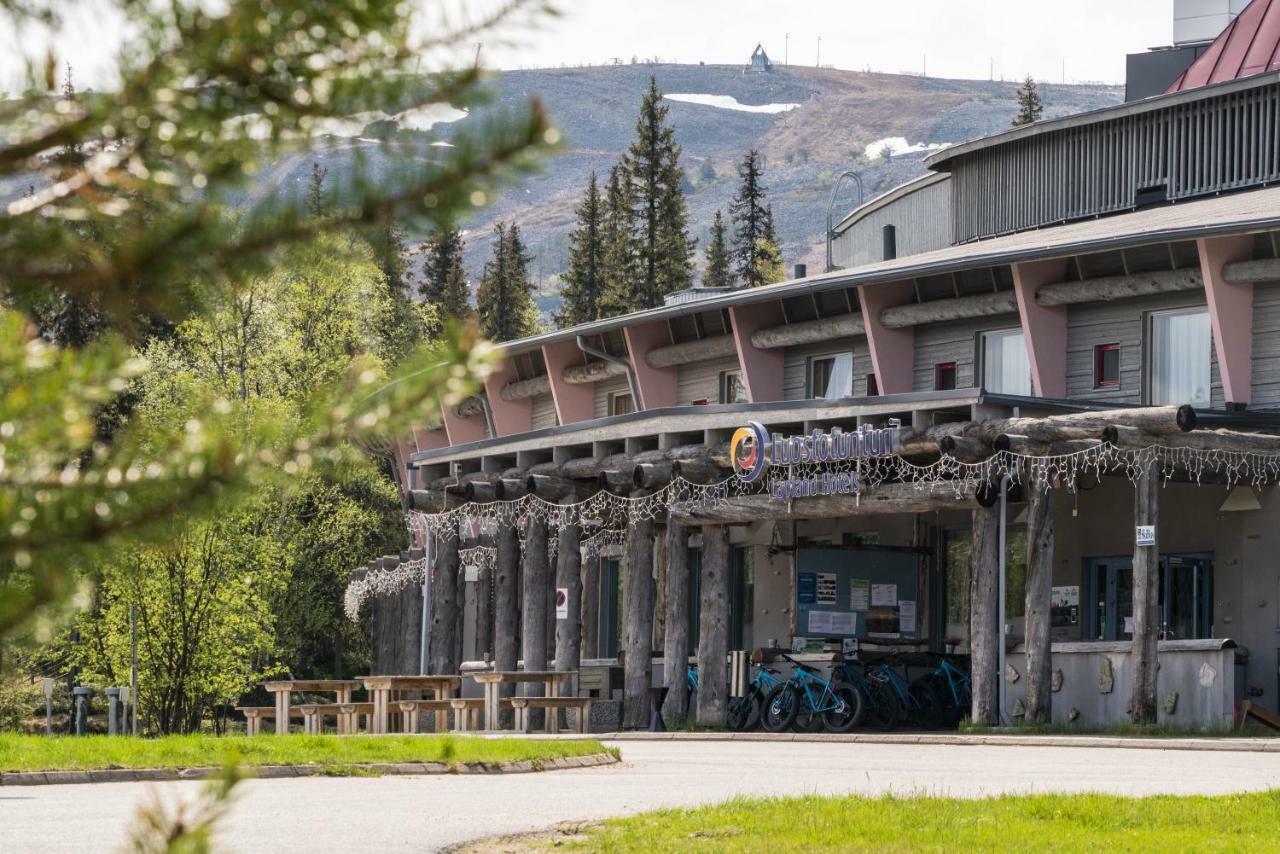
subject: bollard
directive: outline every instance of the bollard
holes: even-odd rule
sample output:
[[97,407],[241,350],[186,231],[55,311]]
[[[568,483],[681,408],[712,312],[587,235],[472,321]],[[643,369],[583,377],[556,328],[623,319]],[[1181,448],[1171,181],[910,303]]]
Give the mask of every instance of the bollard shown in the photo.
[[43,688],[45,699],[46,721],[46,735],[50,737],[53,733],[52,716],[52,699],[54,691],[55,680],[46,676],[43,680]]
[[136,707],[131,705],[132,701],[130,689],[127,685],[120,688],[120,707],[121,709],[119,734],[124,735],[130,734],[130,725],[131,715],[136,715]]
[[89,697],[94,690],[88,686],[77,686],[73,688],[75,725],[75,734],[81,736],[87,734],[88,715],[89,711],[88,704]]
[[114,736],[119,734],[119,709],[121,692],[125,689],[117,687],[110,687],[105,690],[105,694],[108,700],[108,734]]

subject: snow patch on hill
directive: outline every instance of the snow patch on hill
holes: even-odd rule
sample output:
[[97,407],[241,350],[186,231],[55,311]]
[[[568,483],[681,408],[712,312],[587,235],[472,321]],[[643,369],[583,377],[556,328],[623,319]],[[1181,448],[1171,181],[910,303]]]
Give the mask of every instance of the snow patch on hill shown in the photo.
[[872,142],[865,147],[865,157],[870,160],[878,158],[883,150],[888,146],[892,156],[904,154],[939,150],[947,147],[952,143],[923,143],[909,144],[905,137],[887,137]]
[[680,93],[676,94],[664,94],[664,99],[744,112],[754,113],[775,114],[789,111],[800,107],[800,103],[776,103],[757,105],[742,104],[735,98],[731,96],[692,93]]

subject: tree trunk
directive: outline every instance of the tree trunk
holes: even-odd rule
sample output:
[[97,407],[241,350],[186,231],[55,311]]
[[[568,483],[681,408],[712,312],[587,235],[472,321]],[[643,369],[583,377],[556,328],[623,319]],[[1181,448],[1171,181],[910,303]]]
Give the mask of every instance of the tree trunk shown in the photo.
[[487,654],[491,658],[494,651],[494,615],[493,582],[494,570],[490,565],[479,568],[476,585],[475,656],[477,660],[484,660]]
[[556,587],[566,589],[567,617],[556,621],[555,670],[571,671],[580,669],[582,653],[582,592],[581,528],[577,526],[565,526],[560,530],[557,557]]
[[459,537],[455,531],[448,535],[437,536],[431,598],[432,609],[431,632],[431,672],[435,674],[457,674],[459,664],[456,655],[461,609],[457,598],[458,560]]
[[[526,522],[525,550],[523,560],[523,594],[521,632],[521,653],[525,671],[544,671],[548,666],[547,644],[548,634],[547,591],[551,580],[547,550],[547,523],[531,513]],[[521,683],[521,696],[542,696],[544,689],[540,683]],[[530,724],[535,728],[541,727],[541,710],[530,709]]]
[[1027,699],[1025,719],[1027,723],[1051,723],[1052,682],[1051,628],[1052,583],[1055,530],[1053,489],[1048,483],[1032,482],[1028,511],[1028,559],[1025,614],[1026,688]]
[[[1131,702],[1131,717],[1134,724],[1142,725],[1157,723],[1156,686],[1158,665],[1157,634],[1159,627],[1158,587],[1159,571],[1159,545],[1135,546],[1133,561],[1133,634],[1131,653],[1133,678]],[[1153,456],[1142,464],[1135,491],[1135,526],[1158,526],[1158,489],[1161,475],[1159,461]]]
[[[518,635],[519,617],[518,580],[521,567],[519,540],[514,524],[498,526],[496,536],[496,556],[494,582],[494,666],[496,670],[508,672],[516,670],[518,661]],[[513,683],[503,683],[499,685],[500,697],[511,697],[513,690]],[[510,725],[511,711],[501,714],[502,726]]]
[[598,552],[585,557],[582,562],[582,577],[581,656],[588,659],[599,658],[598,632],[599,628],[600,558]]
[[727,665],[730,581],[729,572],[730,557],[729,532],[727,526],[703,526],[703,533],[698,658],[699,684],[696,714],[697,724],[704,726],[717,726],[725,724],[727,709],[728,669]]
[[1003,677],[998,673],[999,643],[1003,641],[999,630],[998,579],[999,541],[998,527],[1000,510],[998,504],[990,508],[979,508],[972,511],[971,570],[970,585],[970,641],[972,692],[973,696],[972,719],[975,724],[994,727],[1000,720],[998,704],[998,680]]
[[665,634],[663,648],[665,684],[668,689],[662,710],[663,720],[669,728],[684,725],[688,703],[687,664],[689,653],[688,613],[690,581],[688,559],[688,529],[678,523],[668,521],[665,552],[667,558],[665,594],[664,598]]
[[667,576],[669,563],[668,552],[669,539],[667,526],[662,526],[660,538],[655,531],[655,575],[652,649],[656,651],[665,649],[665,609]]
[[623,726],[632,729],[648,728],[650,722],[653,607],[653,559],[655,528],[653,520],[642,520],[633,523],[629,530],[625,561],[623,602],[624,702]]

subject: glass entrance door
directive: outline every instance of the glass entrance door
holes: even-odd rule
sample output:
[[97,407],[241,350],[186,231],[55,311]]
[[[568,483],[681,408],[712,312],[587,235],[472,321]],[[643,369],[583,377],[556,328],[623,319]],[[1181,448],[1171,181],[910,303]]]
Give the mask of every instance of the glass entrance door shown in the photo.
[[[1212,637],[1212,556],[1203,554],[1173,554],[1161,556],[1159,567],[1159,605],[1161,617],[1160,635],[1161,639],[1198,639]],[[1131,640],[1133,635],[1133,576],[1131,555],[1111,558],[1092,558],[1085,561],[1085,595],[1087,604],[1085,638],[1097,640]]]

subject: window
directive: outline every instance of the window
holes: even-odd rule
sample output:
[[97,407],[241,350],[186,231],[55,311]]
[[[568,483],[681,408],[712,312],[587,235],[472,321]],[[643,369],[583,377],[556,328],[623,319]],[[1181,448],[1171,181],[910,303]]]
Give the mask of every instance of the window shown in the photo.
[[982,333],[982,354],[983,388],[989,392],[1028,396],[1032,395],[1031,370],[1023,333],[1019,330],[1002,330]]
[[935,390],[952,390],[956,388],[956,384],[957,366],[955,362],[946,362],[937,365],[935,371]]
[[635,411],[635,409],[632,396],[630,392],[614,392],[609,394],[609,415],[613,416],[629,414]]
[[878,387],[878,382],[874,373],[866,375],[866,396],[878,396],[880,393]]
[[1179,404],[1208,405],[1210,401],[1211,331],[1209,314],[1203,308],[1152,313],[1150,320],[1149,398],[1151,404]]
[[809,381],[809,398],[835,399],[852,396],[853,365],[853,357],[850,352],[826,357],[813,358],[810,362]]
[[1094,349],[1094,388],[1109,388],[1120,387],[1120,345],[1115,343],[1096,345]]
[[748,403],[748,399],[746,390],[742,380],[741,371],[736,370],[720,371],[719,380],[719,403],[726,404]]

